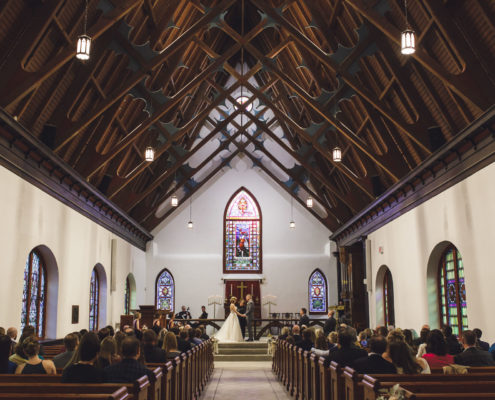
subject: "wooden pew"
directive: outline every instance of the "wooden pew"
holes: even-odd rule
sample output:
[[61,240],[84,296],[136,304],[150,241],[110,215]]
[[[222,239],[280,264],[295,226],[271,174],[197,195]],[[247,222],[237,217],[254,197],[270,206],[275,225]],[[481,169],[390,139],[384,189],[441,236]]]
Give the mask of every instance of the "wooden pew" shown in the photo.
[[150,363],[146,364],[148,368],[153,370],[158,367],[162,369],[160,377],[161,381],[160,388],[160,397],[155,397],[155,399],[160,400],[170,400],[174,398],[172,395],[172,376],[174,367],[172,362],[165,363]]
[[303,398],[306,400],[311,400],[313,399],[312,395],[311,384],[311,364],[310,366],[311,359],[310,361],[311,352],[305,351],[304,351],[302,355],[303,357]]
[[310,377],[311,399],[316,400],[320,400],[320,388],[319,371],[318,373],[319,366],[318,361],[319,363],[319,357],[312,353],[309,359]]
[[64,345],[44,345],[43,348],[43,358],[48,360],[52,359],[57,355],[63,352],[65,348]]
[[21,400],[51,399],[56,400],[71,400],[75,399],[82,400],[129,400],[133,397],[127,392],[126,388],[122,387],[114,392],[105,394],[66,394],[44,393],[0,393],[0,399]]
[[333,361],[331,361],[329,369],[330,369],[330,399],[335,400],[343,400],[345,395],[345,389],[344,380],[342,374],[344,369],[340,365]]
[[330,370],[325,364],[325,358],[319,357],[318,364],[320,395],[319,399],[324,400],[332,400],[332,392],[330,374]]

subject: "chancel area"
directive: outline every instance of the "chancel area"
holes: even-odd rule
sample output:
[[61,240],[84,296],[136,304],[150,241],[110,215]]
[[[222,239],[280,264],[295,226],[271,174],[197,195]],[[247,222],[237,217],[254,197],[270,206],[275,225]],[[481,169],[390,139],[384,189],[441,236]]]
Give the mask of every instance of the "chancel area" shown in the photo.
[[378,399],[382,395],[414,399],[495,399],[495,326],[490,317],[494,298],[493,237],[495,210],[495,0],[0,0],[0,268],[0,399],[81,398],[172,400],[250,398],[316,400]]

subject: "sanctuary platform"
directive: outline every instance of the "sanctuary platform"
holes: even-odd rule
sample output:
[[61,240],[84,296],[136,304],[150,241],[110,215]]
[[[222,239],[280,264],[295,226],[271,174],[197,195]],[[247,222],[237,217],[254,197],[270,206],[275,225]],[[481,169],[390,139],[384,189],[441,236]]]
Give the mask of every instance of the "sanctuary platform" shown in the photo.
[[265,341],[254,341],[256,342],[232,343],[218,343],[219,354],[215,354],[215,361],[227,361],[231,362],[240,361],[244,362],[267,361],[271,361],[272,359],[271,355],[268,355],[268,343]]

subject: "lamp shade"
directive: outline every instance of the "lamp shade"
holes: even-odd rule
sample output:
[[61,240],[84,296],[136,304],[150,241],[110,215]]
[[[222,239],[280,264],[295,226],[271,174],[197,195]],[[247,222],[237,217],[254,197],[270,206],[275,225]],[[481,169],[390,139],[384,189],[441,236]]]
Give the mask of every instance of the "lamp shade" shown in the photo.
[[193,229],[193,227],[194,225],[192,220],[190,220],[187,225],[187,226],[189,229]]
[[179,202],[177,197],[178,196],[174,195],[171,198],[171,206],[173,207],[177,207]]
[[405,55],[409,55],[414,53],[415,51],[415,47],[416,37],[415,32],[410,28],[405,29],[401,34],[401,53]]
[[342,151],[340,147],[335,147],[332,152],[332,158],[334,162],[341,162],[342,160]]
[[289,224],[289,226],[291,229],[295,229],[296,225],[294,221],[292,219]]
[[306,204],[308,208],[312,208],[313,206],[313,201],[312,197],[308,197],[306,201]]
[[154,147],[148,146],[145,150],[145,161],[150,162],[154,161],[154,158],[155,152],[153,148]]
[[76,57],[81,60],[88,60],[90,57],[91,44],[92,38],[85,34],[78,36],[76,51]]

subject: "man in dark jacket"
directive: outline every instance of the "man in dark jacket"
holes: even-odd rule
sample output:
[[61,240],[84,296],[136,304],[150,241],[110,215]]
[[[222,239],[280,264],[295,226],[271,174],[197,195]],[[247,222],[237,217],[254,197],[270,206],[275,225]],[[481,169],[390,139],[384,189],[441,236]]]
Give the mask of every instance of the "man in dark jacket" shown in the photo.
[[163,363],[167,362],[166,354],[165,350],[161,349],[162,348],[157,347],[157,335],[153,330],[149,329],[143,333],[143,350],[145,361],[148,363]]
[[475,328],[474,330],[473,328],[473,333],[476,335],[477,339],[477,347],[478,347],[482,350],[489,351],[490,346],[489,343],[485,342],[481,340],[482,334],[482,333],[481,329],[477,328]]
[[367,356],[367,352],[363,349],[356,346],[355,343],[357,339],[356,330],[351,327],[347,326],[339,329],[338,336],[338,341],[339,347],[337,350],[330,352],[327,361],[328,365],[332,361],[336,362],[342,366],[348,366],[353,367],[353,362],[356,360]]
[[138,339],[134,337],[126,337],[121,343],[123,360],[120,362],[109,366],[104,370],[106,377],[106,382],[115,383],[128,383],[133,382],[145,375],[148,375],[149,379],[153,379],[153,372],[147,368],[137,360],[140,358],[140,343]]
[[324,326],[324,335],[327,336],[331,333],[329,332],[335,331],[336,327],[336,319],[334,318],[335,310],[330,310],[328,313],[328,318],[325,323]]
[[461,342],[464,348],[463,352],[455,356],[454,359],[455,363],[458,364],[468,366],[491,366],[495,365],[492,355],[487,351],[476,348],[476,344],[477,338],[473,331],[468,330],[461,333]]
[[192,349],[192,345],[189,339],[188,330],[184,329],[179,333],[178,346],[178,350],[182,353],[184,353]]
[[301,308],[300,313],[300,318],[299,325],[301,328],[304,324],[307,327],[309,327],[309,318],[307,315],[307,309],[305,308]]
[[381,355],[386,351],[387,345],[386,339],[383,336],[375,335],[369,339],[368,344],[370,351],[367,357],[360,358],[354,361],[354,369],[361,374],[396,374],[396,367],[391,363],[385,360]]
[[71,359],[79,342],[77,335],[72,333],[65,336],[63,340],[64,346],[66,351],[62,353],[55,356],[53,360],[54,365],[58,369],[63,369],[68,363]]
[[448,350],[448,354],[453,355],[459,354],[463,351],[463,347],[462,346],[459,342],[456,336],[453,335],[451,327],[446,325],[447,326],[444,326],[442,330],[446,341]]

